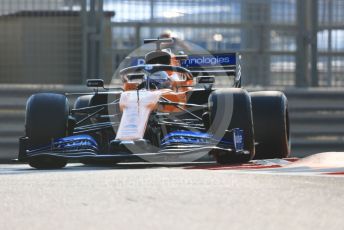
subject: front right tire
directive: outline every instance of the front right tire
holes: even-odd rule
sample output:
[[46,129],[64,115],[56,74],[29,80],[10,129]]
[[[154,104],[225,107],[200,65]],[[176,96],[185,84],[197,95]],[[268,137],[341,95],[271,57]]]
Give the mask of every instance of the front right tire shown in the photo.
[[253,123],[251,100],[247,91],[239,88],[233,88],[229,89],[214,90],[209,97],[209,107],[210,127],[209,131],[214,134],[217,138],[221,139],[224,135],[226,130],[230,130],[236,128],[243,130],[244,136],[244,149],[250,153],[248,154],[241,154],[217,152],[214,153],[215,158],[219,164],[223,164],[247,162],[253,158],[255,154],[255,147]]

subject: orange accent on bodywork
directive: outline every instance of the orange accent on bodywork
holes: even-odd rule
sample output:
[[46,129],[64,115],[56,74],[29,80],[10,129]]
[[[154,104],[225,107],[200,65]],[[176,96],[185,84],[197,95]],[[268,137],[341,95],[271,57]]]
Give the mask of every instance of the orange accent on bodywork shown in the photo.
[[[177,92],[170,90],[169,91],[165,91],[161,96],[172,102],[186,103],[187,101],[186,93],[184,92]],[[173,105],[160,105],[159,107],[159,111],[162,112],[181,112],[181,109]],[[184,106],[183,107],[184,109]]]
[[123,87],[124,91],[135,90],[136,90],[139,84],[135,82],[125,82]]
[[[156,111],[167,113],[181,112],[181,109],[173,105],[159,105],[159,100],[163,97],[172,102],[187,103],[187,92],[192,90],[193,78],[191,74],[186,75],[181,78],[176,77],[174,74],[181,76],[181,73],[176,73],[172,71],[166,71],[170,78],[172,89],[148,90],[136,90],[139,84],[140,83],[124,81],[123,86],[124,91],[121,95],[120,102],[120,109],[122,112],[122,118],[116,135],[116,139],[125,141],[142,139],[145,133],[149,117],[152,111]],[[180,62],[172,55],[171,65],[176,66],[180,66]],[[181,107],[185,110],[185,105]]]
[[[193,80],[187,80],[183,81],[172,81],[172,87],[174,91],[179,92],[186,92],[192,90]],[[186,87],[186,86],[190,86],[191,87]]]
[[[148,121],[150,115],[152,111],[157,110],[160,112],[165,112],[169,113],[174,112],[181,112],[181,109],[175,106],[171,105],[158,105],[159,99],[162,97],[172,102],[186,103],[187,100],[185,92],[175,92],[169,89],[165,89],[161,90],[154,90],[148,91],[144,90],[136,91],[129,91],[121,93],[120,104],[120,109],[123,113],[116,137],[117,140],[135,140],[142,139],[144,136]],[[139,93],[139,97],[138,99],[137,93]]]

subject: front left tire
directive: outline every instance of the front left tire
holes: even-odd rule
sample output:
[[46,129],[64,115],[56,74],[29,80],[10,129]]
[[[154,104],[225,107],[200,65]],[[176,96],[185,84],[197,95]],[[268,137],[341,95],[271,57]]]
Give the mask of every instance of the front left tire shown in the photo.
[[[28,137],[28,147],[30,150],[35,149],[49,145],[54,139],[65,137],[68,132],[68,125],[69,105],[68,100],[64,95],[49,93],[41,93],[32,95],[28,100],[26,106],[25,129],[26,137]],[[50,169],[63,168],[67,163],[66,159],[51,157],[36,157],[29,160],[30,167],[31,166],[38,169]]]

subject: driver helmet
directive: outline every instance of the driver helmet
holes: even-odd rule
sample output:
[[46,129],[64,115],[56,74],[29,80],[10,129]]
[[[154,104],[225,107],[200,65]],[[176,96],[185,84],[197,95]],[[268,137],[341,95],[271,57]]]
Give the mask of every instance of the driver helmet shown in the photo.
[[171,88],[171,82],[169,78],[169,75],[164,71],[157,71],[159,72],[152,73],[149,77],[149,78],[153,84],[154,83],[158,88],[158,89],[169,88]]

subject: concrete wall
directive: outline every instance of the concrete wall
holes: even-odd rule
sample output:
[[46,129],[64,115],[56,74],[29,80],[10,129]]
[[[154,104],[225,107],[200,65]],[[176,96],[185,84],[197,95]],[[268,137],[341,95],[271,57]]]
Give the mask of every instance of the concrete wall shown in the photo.
[[[83,81],[82,77],[83,33],[81,18],[80,14],[53,15],[48,16],[36,14],[24,15],[19,15],[13,16],[0,16],[0,83],[27,83],[52,84],[56,83],[63,84],[79,84]],[[106,49],[111,48],[111,29],[104,29],[104,46]],[[111,56],[108,61],[104,56],[104,72],[111,77]],[[106,16],[107,24],[109,24],[110,18]]]

